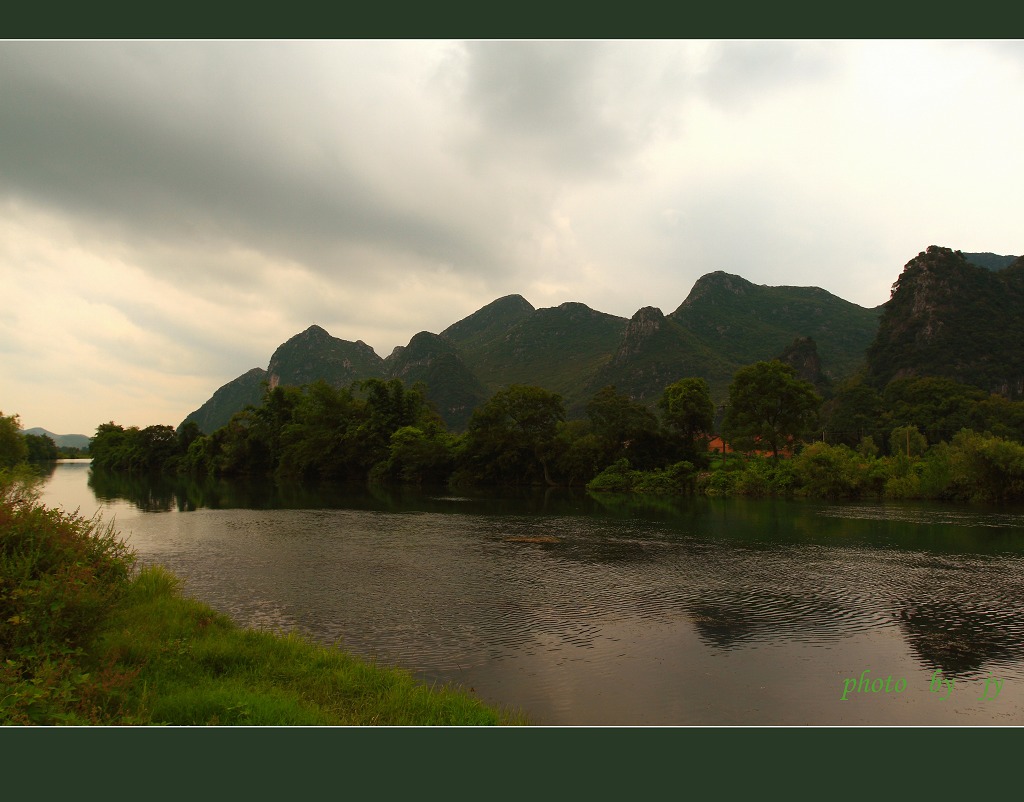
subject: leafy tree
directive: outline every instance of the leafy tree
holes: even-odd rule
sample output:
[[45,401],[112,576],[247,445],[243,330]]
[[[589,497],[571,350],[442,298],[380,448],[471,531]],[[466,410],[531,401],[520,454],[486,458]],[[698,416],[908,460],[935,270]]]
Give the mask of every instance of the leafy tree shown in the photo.
[[99,425],[90,443],[90,450],[93,460],[93,466],[101,468],[117,468],[128,462],[129,438],[123,426],[110,422]]
[[176,433],[178,453],[185,454],[189,451],[192,443],[203,435],[202,431],[197,422],[192,419],[180,425]]
[[991,395],[973,408],[971,429],[978,431],[989,431],[994,435],[1019,442],[1024,441],[1024,401],[1011,401],[1001,395]]
[[306,386],[295,408],[292,420],[281,433],[281,455],[277,468],[279,474],[292,477],[347,479],[365,477],[372,463],[362,453],[356,433],[367,417],[365,402],[357,400],[349,388],[336,388],[321,380]]
[[559,424],[556,440],[557,466],[559,474],[566,479],[569,485],[584,484],[598,474],[607,463],[605,459],[606,452],[605,443],[593,432],[591,422],[584,420],[570,420]]
[[928,441],[915,425],[895,428],[891,431],[889,444],[891,454],[904,457],[908,459],[922,456],[928,448]]
[[867,485],[869,462],[860,456],[845,444],[831,445],[824,442],[815,442],[802,449],[794,459],[797,481],[802,485],[804,493],[813,497],[834,499],[855,497],[860,495]]
[[179,446],[179,439],[173,427],[166,425],[154,425],[141,429],[134,426],[127,429],[110,421],[99,426],[91,444],[94,466],[101,469],[133,471],[149,471],[176,470],[182,453]]
[[409,484],[442,483],[449,476],[454,460],[454,451],[452,437],[438,427],[426,430],[412,426],[403,426],[391,434],[388,460],[379,463],[373,469],[375,478],[391,478]]
[[426,398],[426,388],[420,382],[408,389],[400,379],[383,380],[372,378],[359,383],[359,388],[365,395],[365,417],[358,430],[357,435],[371,465],[388,458],[391,438],[394,433],[404,427],[417,427],[442,426],[440,418],[433,412]]
[[928,436],[932,442],[951,439],[961,429],[970,427],[978,404],[986,399],[989,394],[978,388],[943,377],[927,376],[914,378],[902,378],[891,381],[882,392],[891,426],[915,426]]
[[27,459],[31,462],[44,462],[53,461],[59,458],[60,452],[54,440],[47,435],[24,434],[23,436],[28,450]]
[[302,391],[295,386],[279,386],[272,388],[267,388],[261,406],[249,408],[250,414],[247,419],[246,434],[247,446],[244,450],[245,456],[244,472],[254,474],[265,474],[273,472],[279,463],[282,447],[281,436],[286,427],[293,421],[296,407],[301,403]]
[[586,407],[586,412],[593,434],[597,437],[602,449],[601,462],[605,465],[627,456],[632,464],[645,466],[658,462],[664,450],[664,443],[659,431],[659,421],[653,412],[642,405],[633,401],[626,395],[617,393],[614,386],[606,386],[595,395]]
[[565,420],[565,411],[561,396],[538,387],[521,385],[513,385],[494,394],[486,403],[474,412],[467,427],[462,468],[477,480],[516,484],[543,481],[553,483],[549,471],[549,465],[556,453],[556,439],[559,423]]
[[664,468],[646,471],[631,469],[628,461],[624,457],[606,468],[586,485],[590,492],[607,493],[622,493],[626,492],[655,495],[688,495],[693,492],[695,485],[695,475],[693,463],[681,461]]
[[714,422],[715,408],[707,381],[702,378],[683,378],[666,387],[659,400],[658,405],[662,412],[663,421],[683,437],[686,451],[691,454],[705,450],[708,437],[712,431]]
[[1024,498],[1024,445],[989,435],[983,435],[964,429],[952,438],[949,449],[952,466],[952,484],[954,497],[969,500],[994,502],[1019,501]]
[[26,460],[28,456],[28,447],[21,433],[20,419],[17,414],[6,416],[0,410],[0,468],[10,468]]
[[781,445],[804,434],[815,420],[822,401],[810,383],[799,379],[794,368],[777,360],[754,363],[738,370],[730,386],[728,407],[723,426],[730,439],[753,448],[756,443],[768,447],[777,460]]
[[885,407],[881,395],[871,386],[858,377],[841,385],[836,391],[834,396],[824,406],[823,412],[824,422],[830,442],[844,444],[852,447],[858,445],[864,437],[870,437],[879,434],[884,443],[884,434],[878,431],[882,420]]

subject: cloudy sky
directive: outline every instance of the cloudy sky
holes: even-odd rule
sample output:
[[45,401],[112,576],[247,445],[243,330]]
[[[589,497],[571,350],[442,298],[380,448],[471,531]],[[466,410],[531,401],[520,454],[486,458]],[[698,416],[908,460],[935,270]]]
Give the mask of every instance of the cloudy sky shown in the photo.
[[100,423],[176,425],[223,384],[253,367],[265,367],[276,346],[315,322],[343,340],[363,340],[384,357],[419,331],[438,332],[498,297],[518,292],[538,308],[573,300],[625,318],[648,304],[670,313],[703,274],[723,269],[759,284],[817,286],[864,307],[882,304],[906,262],[930,245],[1014,255],[1024,253],[1021,194],[1024,171],[1024,42],[1016,41],[224,41],[0,41],[0,410],[57,433],[93,433]]

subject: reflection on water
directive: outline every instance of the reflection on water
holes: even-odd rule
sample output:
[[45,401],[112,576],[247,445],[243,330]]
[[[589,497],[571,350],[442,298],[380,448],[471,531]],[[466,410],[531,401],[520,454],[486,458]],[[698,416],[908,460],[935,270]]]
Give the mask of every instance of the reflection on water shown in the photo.
[[[505,494],[369,492],[335,487],[307,488],[112,477],[61,465],[50,480],[45,500],[83,508],[82,493],[116,521],[146,562],[160,562],[186,579],[186,589],[247,625],[299,630],[383,663],[409,667],[428,680],[464,684],[489,701],[522,707],[539,724],[1024,724],[1024,515],[1020,511],[907,505],[854,505],[709,499],[649,500],[548,491]],[[860,694],[841,701],[845,680],[867,670],[874,676],[905,677],[907,689],[899,694]],[[957,692],[943,701],[928,687],[936,669],[956,681]],[[1004,679],[998,699],[979,700],[985,676]]]

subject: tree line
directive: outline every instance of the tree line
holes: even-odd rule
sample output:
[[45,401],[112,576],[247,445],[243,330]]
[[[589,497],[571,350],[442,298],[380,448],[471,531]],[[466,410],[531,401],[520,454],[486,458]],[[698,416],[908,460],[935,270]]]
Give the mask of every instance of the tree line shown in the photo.
[[47,435],[39,435],[21,432],[20,416],[16,414],[6,415],[0,410],[0,470],[9,469],[24,463],[40,463],[51,462],[61,458],[87,457],[85,450],[72,447],[58,447],[54,440]]
[[[90,447],[96,468],[133,471],[172,471],[201,476],[271,476],[282,479],[467,486],[557,485],[656,493],[804,494],[831,497],[859,496],[1024,498],[1012,479],[1024,469],[1014,461],[1024,435],[1024,402],[1014,402],[947,379],[928,377],[895,380],[880,391],[857,379],[847,381],[826,400],[787,363],[775,360],[751,364],[736,372],[723,405],[714,404],[706,380],[687,376],[667,386],[651,407],[609,386],[594,394],[580,418],[568,419],[562,396],[536,386],[512,385],[497,392],[474,412],[464,432],[450,432],[428,400],[423,383],[408,387],[400,380],[369,379],[338,388],[321,381],[301,387],[267,387],[261,405],[248,407],[215,432],[203,434],[196,424],[123,428],[112,422],[100,425]],[[962,477],[967,469],[987,475],[993,491],[982,491]],[[984,465],[982,454],[998,453],[999,466]],[[715,451],[707,448],[715,434],[722,438]],[[937,481],[941,461],[948,482]]]

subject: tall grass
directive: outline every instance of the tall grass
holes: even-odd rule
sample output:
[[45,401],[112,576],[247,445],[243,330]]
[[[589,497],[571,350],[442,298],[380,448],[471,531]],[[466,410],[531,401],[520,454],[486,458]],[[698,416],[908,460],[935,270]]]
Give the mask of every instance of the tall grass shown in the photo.
[[37,503],[37,480],[27,472],[6,472],[0,479],[0,722],[24,724],[93,723],[91,698],[97,682],[106,682],[84,667],[87,648],[100,629],[105,617],[127,586],[135,557],[113,530],[59,510],[44,508]]

